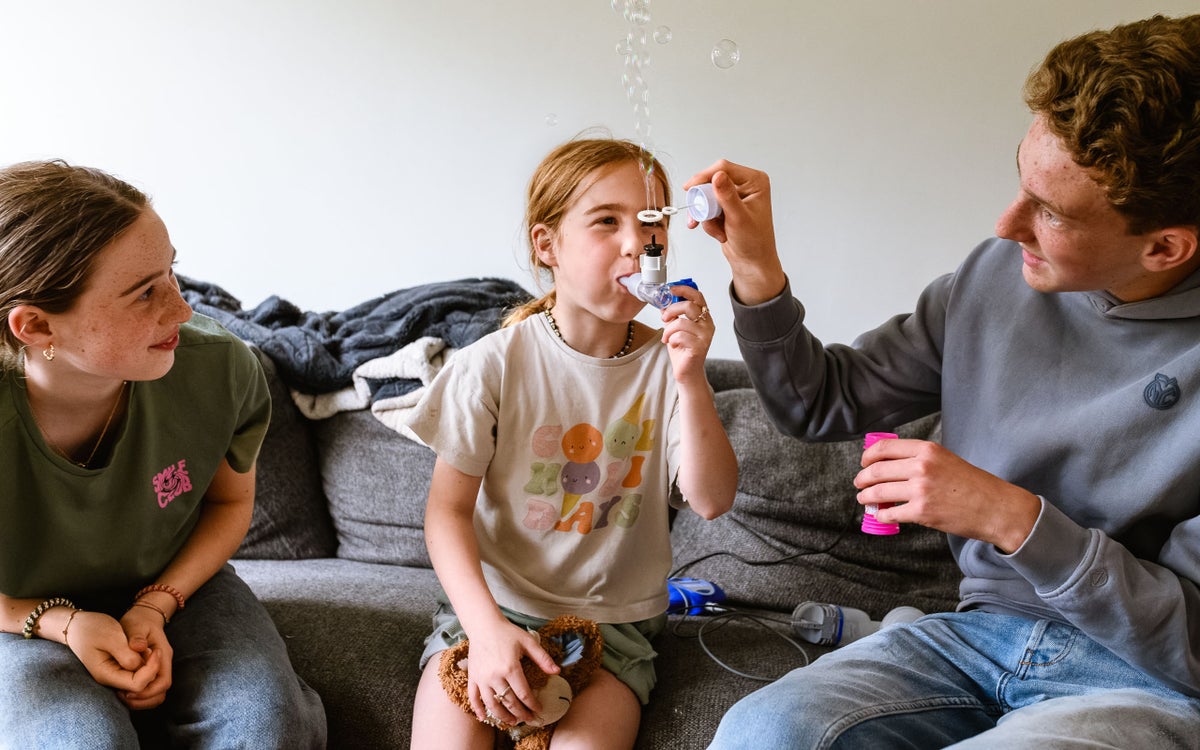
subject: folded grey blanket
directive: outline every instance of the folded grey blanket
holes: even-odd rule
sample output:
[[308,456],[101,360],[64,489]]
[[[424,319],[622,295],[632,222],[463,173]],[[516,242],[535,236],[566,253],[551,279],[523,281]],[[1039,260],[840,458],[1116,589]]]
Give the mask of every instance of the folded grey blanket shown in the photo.
[[[195,311],[213,318],[240,338],[259,347],[276,362],[280,376],[289,387],[305,393],[327,393],[351,385],[353,371],[364,362],[391,354],[421,337],[438,337],[456,350],[497,329],[505,311],[532,298],[524,288],[510,280],[498,278],[471,278],[427,284],[390,292],[339,312],[307,312],[274,294],[252,309],[243,309],[241,302],[218,285],[178,276],[183,297]],[[403,393],[411,384],[382,382],[372,384],[372,398],[385,398]]]

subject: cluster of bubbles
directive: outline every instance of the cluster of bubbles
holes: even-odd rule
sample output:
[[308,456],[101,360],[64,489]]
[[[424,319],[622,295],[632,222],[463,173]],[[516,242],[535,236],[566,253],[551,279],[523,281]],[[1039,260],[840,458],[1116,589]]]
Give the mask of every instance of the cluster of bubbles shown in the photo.
[[633,109],[635,138],[642,150],[642,163],[646,178],[648,201],[653,196],[650,178],[653,172],[654,146],[652,141],[651,104],[649,84],[646,77],[651,58],[649,42],[651,38],[660,43],[670,40],[670,30],[661,26],[651,34],[648,30],[651,18],[650,0],[610,0],[613,10],[620,10],[629,27],[626,34],[617,44],[617,53],[624,58],[624,71],[622,75],[622,86]]
[[[622,86],[633,109],[635,138],[642,150],[648,207],[653,204],[653,185],[650,178],[653,172],[654,148],[651,136],[652,129],[649,86],[646,77],[651,58],[649,40],[661,45],[671,43],[673,36],[671,29],[665,25],[656,26],[652,32],[648,31],[651,23],[651,0],[610,0],[611,7],[622,14],[629,27],[625,36],[617,42],[616,51],[624,60],[625,69],[622,78]],[[740,60],[740,51],[736,43],[728,39],[721,39],[711,51],[711,61],[718,69],[730,69]]]
[[[624,58],[625,70],[622,76],[622,85],[634,111],[635,134],[646,155],[645,165],[648,170],[652,170],[653,150],[650,140],[650,96],[644,68],[650,65],[649,38],[661,46],[672,42],[673,33],[669,26],[659,25],[648,35],[647,30],[651,20],[651,0],[609,0],[613,10],[621,13],[630,26],[624,38],[616,43],[616,53]],[[714,66],[723,70],[731,68],[741,60],[741,53],[737,43],[726,38],[718,41],[713,47],[710,57]],[[545,116],[546,125],[553,127],[558,124],[557,114],[550,113]]]
[[[613,9],[621,12],[626,21],[635,27],[649,25],[651,18],[651,0],[609,0]],[[728,38],[717,41],[711,52],[711,59],[715,67],[728,70],[740,61],[741,54],[737,44]],[[617,46],[618,53],[627,57],[635,51],[635,41],[639,42],[641,47],[645,47],[645,34],[634,28]],[[672,30],[667,25],[659,25],[653,30],[652,37],[655,42],[662,45],[670,43],[673,38]],[[648,55],[644,60],[648,62]]]
[[[651,30],[651,0],[610,0],[612,9],[620,13],[628,24],[627,34],[616,43],[616,52],[624,59],[624,71],[622,75],[622,86],[633,109],[635,141],[640,145],[645,184],[647,210],[651,209],[655,202],[653,175],[655,151],[652,139],[651,100],[646,68],[651,64],[650,41],[662,45],[670,43],[674,35],[667,25],[658,25]],[[728,39],[722,39],[712,48],[711,57],[713,65],[719,69],[730,69],[741,59],[740,51],[736,43]],[[557,125],[557,115],[549,114],[546,119],[548,125]]]

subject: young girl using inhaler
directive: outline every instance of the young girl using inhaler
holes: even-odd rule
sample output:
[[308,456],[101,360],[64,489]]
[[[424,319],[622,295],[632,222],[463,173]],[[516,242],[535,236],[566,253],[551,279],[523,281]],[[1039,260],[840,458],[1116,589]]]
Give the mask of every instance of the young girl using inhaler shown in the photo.
[[227,563],[250,524],[255,487],[255,460],[269,421],[271,401],[260,365],[247,346],[210,319],[194,315],[180,294],[173,270],[175,253],[166,228],[142,191],[99,170],[52,161],[21,163],[0,170],[0,478],[0,747],[96,748],[183,747],[322,748],[326,743],[326,722],[321,700],[294,673],[283,641],[255,595]]
[[[572,614],[600,622],[605,642],[602,665],[555,728],[552,747],[631,748],[636,738],[642,709],[655,682],[652,641],[666,623],[670,499],[710,520],[731,508],[737,484],[736,459],[717,414],[703,365],[715,330],[701,292],[681,285],[671,290],[682,299],[663,310],[661,331],[633,320],[645,303],[628,293],[620,279],[638,271],[644,246],[668,241],[665,223],[646,224],[636,218],[648,195],[640,147],[615,139],[586,139],[562,144],[542,161],[529,184],[526,219],[533,268],[553,279],[552,291],[514,311],[498,331],[459,351],[446,363],[412,417],[410,426],[437,454],[425,519],[427,547],[444,592],[422,660],[423,672],[415,702],[412,747],[491,748],[495,730],[483,722],[490,717],[509,725],[534,719],[540,707],[518,664],[526,655],[548,674],[559,671],[532,631],[557,615]],[[438,679],[439,652],[469,637],[468,695],[475,717],[450,702]],[[653,162],[656,205],[667,205],[670,187],[661,164]]]

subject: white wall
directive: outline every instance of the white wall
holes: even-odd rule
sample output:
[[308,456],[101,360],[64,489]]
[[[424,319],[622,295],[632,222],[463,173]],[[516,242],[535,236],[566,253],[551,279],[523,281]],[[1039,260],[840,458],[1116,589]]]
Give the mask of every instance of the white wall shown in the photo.
[[[630,26],[607,0],[428,1],[388,0],[66,0],[38,3],[0,0],[0,163],[53,156],[110,170],[151,192],[180,252],[180,273],[221,284],[250,307],[275,293],[309,310],[340,309],[393,289],[468,276],[505,275],[531,287],[520,228],[524,182],[544,152],[588,126],[605,126],[618,136],[634,136],[634,115],[620,82],[625,67],[615,48]],[[651,138],[677,185],[721,156],[771,172],[780,247],[796,291],[809,307],[811,328],[828,341],[845,341],[894,313],[908,310],[928,279],[953,267],[992,228],[995,217],[1015,191],[1015,149],[1029,122],[1019,92],[1027,71],[1061,38],[1153,14],[1196,12],[1193,0],[652,0],[650,28],[669,26],[672,42],[650,45]],[[725,290],[730,276],[714,241],[680,226],[671,230],[673,274],[693,276],[710,297],[719,329],[712,355],[738,357]],[[713,67],[709,51],[723,37],[739,44],[742,60],[727,71]]]

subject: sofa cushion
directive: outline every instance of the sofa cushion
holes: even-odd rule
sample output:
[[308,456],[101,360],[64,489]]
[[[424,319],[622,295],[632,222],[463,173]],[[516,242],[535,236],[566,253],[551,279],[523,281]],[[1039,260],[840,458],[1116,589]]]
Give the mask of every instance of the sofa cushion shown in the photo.
[[287,645],[295,671],[320,695],[328,718],[329,750],[409,747],[413,703],[420,674],[418,663],[425,637],[432,631],[432,615],[436,607],[437,580],[432,570],[330,559],[280,562],[259,560],[234,562],[236,570],[265,605]]
[[[438,583],[433,571],[401,566],[368,564],[345,560],[263,561],[236,561],[236,570],[263,602],[287,644],[295,671],[321,695],[329,721],[329,750],[366,750],[408,747],[413,706],[420,672],[417,664],[427,635],[431,632]],[[768,680],[803,665],[828,649],[804,643],[801,651],[755,622],[739,616],[722,619],[671,617],[670,626],[654,640],[658,681],[648,706],[644,708],[636,747],[642,750],[691,750],[707,745],[725,711],[736,701]],[[758,676],[758,681],[729,671]]]
[[258,356],[266,374],[272,401],[271,419],[257,463],[255,504],[251,525],[235,557],[243,559],[294,559],[333,557],[337,543],[317,467],[315,439],[308,422],[294,404],[271,359],[255,347],[251,347]]
[[320,455],[320,471],[338,541],[337,557],[355,561],[426,567],[431,567],[424,540],[423,529],[424,509],[435,459],[433,451],[384,425],[370,410],[342,412],[315,423]]
[[742,360],[711,358],[706,361],[706,376],[714,392],[720,392],[725,390],[749,388],[752,386],[747,367]]
[[[859,529],[862,513],[852,481],[862,450],[861,440],[809,444],[778,433],[766,416],[753,389],[741,388],[716,393],[717,407],[739,459],[739,487],[733,510],[708,523],[694,513],[680,512],[671,530],[676,574],[712,580],[724,589],[732,603],[789,612],[802,601],[823,601],[863,609],[878,619],[895,606],[910,605],[928,612],[952,609],[957,601],[958,572],[942,532],[906,524],[898,535],[880,537],[863,534]],[[931,416],[895,430],[904,437],[936,439],[939,420]]]

